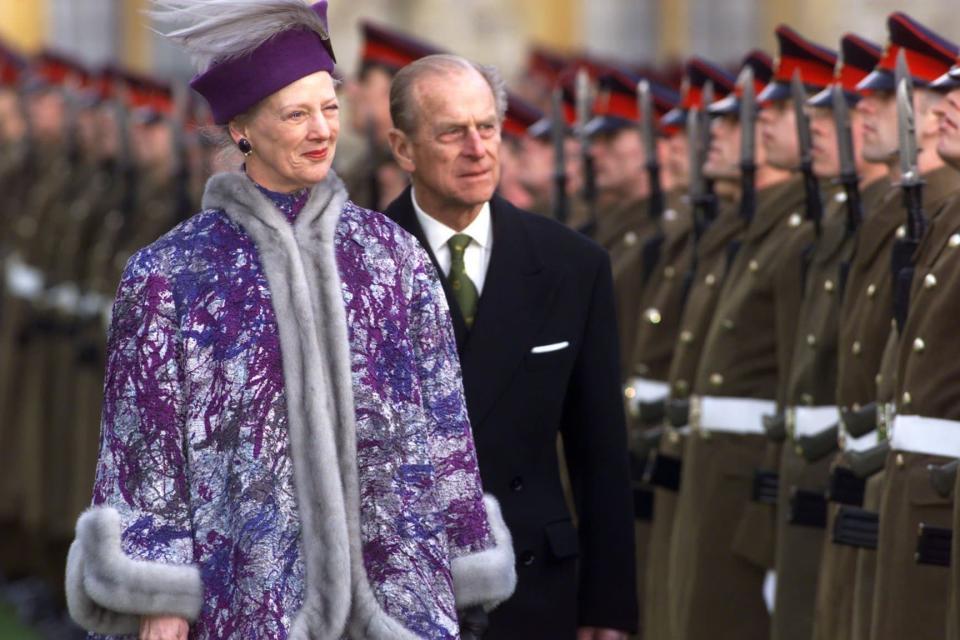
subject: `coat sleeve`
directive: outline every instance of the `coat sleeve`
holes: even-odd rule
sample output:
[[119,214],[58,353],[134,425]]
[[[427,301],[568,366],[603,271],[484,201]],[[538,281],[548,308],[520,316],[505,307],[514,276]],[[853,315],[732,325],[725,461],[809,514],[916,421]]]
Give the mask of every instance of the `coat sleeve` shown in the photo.
[[417,247],[409,267],[414,281],[414,298],[411,304],[411,330],[429,433],[430,448],[435,472],[435,487],[447,535],[455,599],[458,610],[480,605],[490,610],[511,595],[516,583],[515,561],[511,538],[495,498],[482,492],[477,459],[464,396],[460,366],[447,303],[435,271],[422,249]]
[[629,473],[625,419],[620,394],[617,330],[614,308],[612,277],[608,258],[604,255],[595,271],[582,340],[567,389],[561,423],[565,454],[578,510],[580,546],[579,625],[635,631],[638,622],[633,513]]
[[167,280],[136,255],[127,266],[115,302],[109,336],[100,447],[93,504],[78,520],[76,534],[67,559],[67,597],[70,614],[82,627],[99,634],[136,633],[141,615],[159,614],[176,615],[194,621],[202,605],[202,588],[199,571],[193,564],[193,546],[188,504],[188,478],[185,460],[183,381],[180,363],[181,347],[173,294]]

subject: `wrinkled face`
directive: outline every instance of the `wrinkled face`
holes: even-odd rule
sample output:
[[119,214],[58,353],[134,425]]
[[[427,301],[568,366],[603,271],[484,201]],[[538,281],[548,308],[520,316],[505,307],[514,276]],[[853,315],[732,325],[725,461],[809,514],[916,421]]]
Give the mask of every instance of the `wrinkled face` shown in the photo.
[[249,176],[266,188],[280,192],[290,192],[317,184],[327,176],[332,164],[340,127],[339,116],[339,104],[332,78],[328,72],[316,72],[298,80],[266,98],[257,106],[251,116],[231,123],[231,134],[235,141],[243,137],[250,141],[254,152],[246,158],[246,169]]
[[679,185],[687,185],[689,181],[690,166],[689,159],[688,137],[684,129],[670,136],[667,140],[667,149],[665,166],[674,177],[675,182]]
[[899,145],[897,130],[897,113],[895,96],[893,92],[887,91],[879,91],[868,94],[859,101],[856,108],[857,113],[861,114],[863,123],[862,154],[864,160],[868,162],[888,163],[897,157]]
[[941,158],[951,166],[955,168],[960,168],[960,89],[954,89],[947,93],[945,97],[933,109],[938,119],[938,134],[937,151]]
[[450,210],[476,209],[491,198],[499,181],[500,166],[501,128],[493,91],[481,74],[471,68],[449,72],[425,74],[415,80],[412,89],[417,125],[415,131],[408,133],[397,132],[393,145],[395,157],[402,168],[411,173],[419,204],[435,215]]
[[389,94],[392,77],[386,70],[376,67],[371,67],[359,79],[349,82],[346,88],[346,96],[349,108],[350,126],[356,133],[366,136],[372,133],[377,143],[386,144],[386,133],[392,126],[389,107]]
[[65,106],[63,96],[57,91],[48,90],[32,94],[27,98],[27,110],[32,128],[32,135],[41,142],[58,142],[62,136],[65,116]]
[[626,127],[599,134],[592,139],[591,152],[594,162],[596,186],[599,192],[613,194],[637,193],[646,194],[649,190],[649,179],[645,167],[645,155],[641,133],[634,127]]
[[796,170],[800,163],[799,143],[797,133],[796,116],[791,100],[777,100],[764,107],[758,114],[758,129],[759,141],[765,151],[767,164],[779,169],[788,170]]
[[707,158],[703,168],[704,175],[708,178],[718,180],[735,180],[740,177],[741,129],[738,118],[732,115],[725,115],[714,118],[711,123],[711,141]]
[[809,112],[812,147],[811,151],[814,174],[821,178],[837,177],[840,173],[840,164],[837,137],[837,131],[832,109],[826,108],[811,108]]

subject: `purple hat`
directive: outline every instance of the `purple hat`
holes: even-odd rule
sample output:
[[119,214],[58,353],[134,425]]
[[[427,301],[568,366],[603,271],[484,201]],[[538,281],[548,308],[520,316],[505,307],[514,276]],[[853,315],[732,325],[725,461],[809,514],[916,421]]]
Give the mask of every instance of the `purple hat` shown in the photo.
[[[322,71],[333,73],[336,61],[328,33],[322,33],[303,25],[279,32],[248,54],[219,63],[214,63],[209,69],[193,78],[189,85],[204,97],[209,103],[215,124],[226,124],[236,116],[244,113],[263,99],[305,76]],[[321,0],[311,6],[323,24],[327,24],[327,0]]]

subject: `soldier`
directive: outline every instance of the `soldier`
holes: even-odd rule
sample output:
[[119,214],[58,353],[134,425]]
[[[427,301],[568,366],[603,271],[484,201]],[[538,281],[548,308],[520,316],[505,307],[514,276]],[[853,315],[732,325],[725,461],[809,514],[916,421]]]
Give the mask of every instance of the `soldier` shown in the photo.
[[362,22],[361,27],[363,41],[360,66],[356,79],[349,81],[346,86],[350,127],[364,142],[364,154],[341,173],[353,201],[361,206],[382,211],[407,185],[406,178],[394,161],[389,148],[387,133],[392,127],[389,103],[389,89],[391,81],[396,72],[411,62],[427,55],[441,52],[438,48],[409,36],[370,22]]
[[[919,174],[925,182],[922,195],[922,212],[900,209],[900,222],[924,213],[937,232],[927,232],[913,256],[920,279],[909,293],[909,305],[919,313],[918,321],[904,328],[895,370],[882,370],[880,385],[897,389],[892,401],[897,403],[898,418],[893,425],[885,475],[879,497],[879,532],[869,637],[876,640],[907,637],[942,637],[945,632],[946,601],[941,598],[931,598],[929,594],[947,591],[948,573],[939,568],[915,563],[916,539],[911,533],[922,523],[932,526],[949,526],[952,500],[934,495],[928,484],[920,489],[910,478],[924,474],[927,464],[941,464],[957,453],[939,438],[923,417],[937,417],[944,407],[937,398],[941,371],[933,373],[941,361],[933,363],[925,340],[937,341],[937,335],[926,332],[923,306],[937,298],[922,293],[936,289],[937,280],[933,261],[948,239],[949,216],[941,221],[941,213],[959,193],[960,178],[937,153],[938,117],[935,108],[943,97],[929,84],[948,70],[957,57],[958,47],[899,12],[889,16],[890,45],[875,71],[860,84],[873,93],[864,101],[877,117],[889,111],[899,112],[901,136],[906,135],[905,110],[913,110],[917,139],[901,138],[900,153],[889,160],[890,170],[909,194],[903,201],[910,203],[911,182]],[[891,72],[899,55],[905,55],[910,77],[904,79],[904,92],[911,83],[914,88],[913,102],[897,104]],[[895,288],[894,307],[899,324],[907,315],[907,296]],[[896,288],[904,281],[906,270],[890,274]],[[920,240],[919,235],[906,232],[907,240]],[[897,327],[888,342],[895,345]],[[942,347],[938,354],[949,358]],[[921,148],[915,158],[912,149]],[[894,255],[901,253],[894,243]]]
[[502,142],[500,158],[501,164],[500,181],[498,193],[519,208],[528,209],[534,202],[532,194],[526,189],[520,179],[520,167],[522,160],[522,149],[530,127],[544,116],[540,111],[513,92],[508,92],[508,104],[501,132]]
[[[692,197],[687,192],[690,185],[690,147],[701,142],[689,140],[686,124],[691,108],[704,115],[704,87],[709,81],[714,88],[714,95],[723,98],[732,91],[735,79],[726,71],[701,58],[694,58],[687,62],[681,104],[660,118],[660,128],[667,133],[670,149],[664,160],[675,180],[675,187],[667,195],[667,210],[664,214],[662,240],[654,257],[651,251],[637,252],[635,259],[644,261],[643,287],[638,304],[640,317],[633,352],[632,376],[624,390],[631,426],[631,454],[633,459],[635,495],[650,489],[641,486],[648,472],[653,486],[654,519],[652,525],[637,524],[639,541],[645,527],[650,526],[647,556],[637,560],[646,563],[645,576],[638,566],[638,578],[644,580],[643,618],[646,638],[670,638],[668,613],[669,549],[678,476],[675,462],[680,454],[678,443],[659,437],[663,429],[649,429],[662,423],[668,388],[667,378],[680,323],[694,248]],[[650,448],[659,446],[661,453],[647,472]],[[692,162],[701,162],[705,147]]]
[[[679,638],[756,637],[766,635],[769,623],[762,592],[765,571],[772,567],[772,546],[762,536],[772,537],[772,513],[759,513],[763,527],[750,521],[750,485],[766,451],[760,416],[773,411],[780,368],[778,337],[781,325],[794,321],[796,310],[788,307],[796,294],[778,288],[782,265],[793,265],[797,282],[801,272],[796,237],[807,232],[801,215],[804,193],[799,179],[791,178],[789,168],[797,168],[799,157],[793,111],[784,104],[795,69],[807,88],[823,88],[832,78],[836,54],[806,40],[784,25],[776,30],[782,53],[773,80],[757,98],[768,103],[758,117],[766,167],[757,166],[756,186],[758,190],[756,208],[751,207],[753,185],[745,181],[741,201],[747,227],[731,263],[705,341],[692,387],[691,422],[696,435],[688,439],[677,515],[695,513],[685,524],[688,529],[671,552],[687,558],[673,580],[683,586],[679,613],[686,626],[679,632]],[[739,531],[741,514],[748,527]]]
[[[586,132],[590,139],[590,149],[595,169],[599,211],[594,239],[610,253],[613,272],[620,344],[622,375],[626,378],[637,322],[637,296],[642,278],[642,263],[632,257],[652,238],[660,233],[662,211],[654,211],[650,205],[651,186],[647,169],[643,141],[638,127],[637,84],[640,78],[622,70],[615,70],[601,77],[595,117],[587,124]],[[654,108],[660,117],[678,102],[678,97],[667,88],[651,83]]]
[[[842,289],[841,266],[850,259],[862,210],[870,210],[889,187],[884,164],[854,161],[854,148],[859,148],[862,120],[858,113],[851,120],[833,112],[835,100],[843,101],[840,107],[853,106],[859,98],[854,86],[873,69],[880,57],[879,47],[850,33],[842,38],[842,64],[837,66],[835,83],[811,99],[812,171],[822,181],[845,179],[846,191],[829,190],[822,223],[822,232],[804,258],[803,298],[797,314],[799,324],[793,335],[779,337],[793,345],[787,375],[781,376],[778,397],[785,408],[786,446],[782,447],[779,469],[775,569],[777,578],[771,637],[780,640],[791,638],[808,640],[812,634],[817,575],[824,536],[826,506],[824,499],[831,460],[827,454],[836,447],[838,414],[835,404],[836,380],[836,350],[839,304]],[[838,134],[845,136],[845,165],[841,168]],[[839,131],[834,117],[843,117],[844,125]],[[797,286],[787,279],[782,287]]]

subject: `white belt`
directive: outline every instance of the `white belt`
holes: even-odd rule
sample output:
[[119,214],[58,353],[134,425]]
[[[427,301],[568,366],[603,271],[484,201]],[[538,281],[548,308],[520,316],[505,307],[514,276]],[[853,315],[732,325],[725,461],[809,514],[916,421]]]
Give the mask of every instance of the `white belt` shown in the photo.
[[787,408],[787,421],[793,428],[794,438],[815,436],[837,424],[839,417],[839,412],[837,406],[820,406],[814,407],[802,406]]
[[848,452],[850,451],[861,452],[879,445],[879,434],[877,430],[874,430],[857,438],[845,433],[843,440],[844,450]]
[[776,403],[770,400],[747,398],[704,396],[693,396],[691,400],[690,418],[692,427],[710,431],[763,435],[764,431],[762,423],[763,416],[774,413],[776,409]]
[[956,421],[925,417],[914,415],[898,415],[894,418],[891,440],[891,448],[898,451],[960,458],[960,421]]
[[631,401],[636,403],[643,402],[653,402],[665,399],[669,393],[669,384],[665,382],[661,381],[637,377],[629,378],[626,386],[627,394]]

